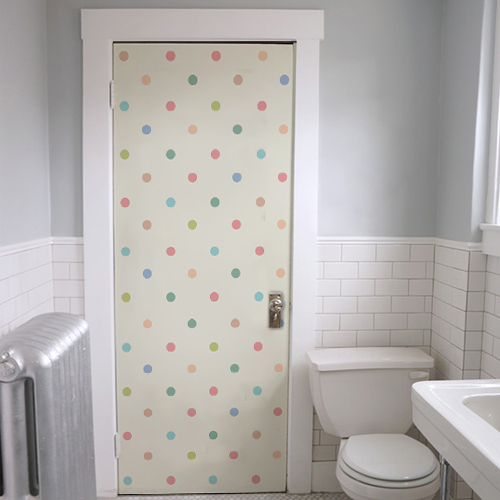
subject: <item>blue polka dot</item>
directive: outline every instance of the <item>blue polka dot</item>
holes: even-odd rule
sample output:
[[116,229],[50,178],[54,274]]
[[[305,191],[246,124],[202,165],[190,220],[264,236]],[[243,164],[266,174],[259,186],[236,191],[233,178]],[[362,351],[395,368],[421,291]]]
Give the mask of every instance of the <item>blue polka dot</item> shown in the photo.
[[283,327],[284,325],[285,324],[283,319],[281,319],[281,321],[280,326]]
[[119,106],[120,110],[123,111],[127,111],[129,108],[129,103],[126,101],[122,101]]
[[142,128],[142,130],[143,134],[147,135],[151,133],[151,127],[148,125],[144,125]]
[[124,343],[122,346],[122,350],[125,352],[130,352],[131,348],[131,345],[128,343]]
[[280,83],[283,85],[287,85],[289,83],[289,79],[288,75],[284,74],[280,77]]
[[231,408],[229,414],[230,412],[230,415],[234,417],[238,415],[239,414],[239,410],[236,408]]
[[125,256],[129,256],[130,254],[130,249],[127,247],[123,247],[121,250],[122,255]]
[[166,435],[167,439],[170,440],[174,440],[176,436],[175,432],[171,431],[169,431]]
[[261,159],[265,158],[266,154],[265,150],[261,149],[260,148],[257,152],[257,156],[260,160]]
[[217,247],[212,247],[210,250],[210,254],[213,256],[217,256],[219,253],[219,248]]
[[241,181],[242,177],[241,173],[234,173],[232,176],[233,181],[237,183]]
[[126,476],[125,478],[124,476],[123,483],[128,486],[132,484],[132,478],[130,476]]
[[262,394],[262,388],[259,386],[255,386],[253,389],[253,394],[257,396],[258,396]]
[[264,296],[262,292],[257,292],[256,294],[255,292],[254,298],[255,296],[255,300],[259,302],[263,300]]
[[143,277],[146,279],[150,279],[152,275],[152,271],[149,269],[145,269],[143,272]]
[[215,485],[217,482],[217,477],[212,475],[213,476],[210,476],[208,480],[210,484]]
[[175,199],[171,197],[169,197],[166,201],[166,205],[170,208],[174,207],[176,203]]
[[148,374],[152,372],[152,366],[148,364],[146,365],[145,365],[143,369],[144,373],[147,373]]

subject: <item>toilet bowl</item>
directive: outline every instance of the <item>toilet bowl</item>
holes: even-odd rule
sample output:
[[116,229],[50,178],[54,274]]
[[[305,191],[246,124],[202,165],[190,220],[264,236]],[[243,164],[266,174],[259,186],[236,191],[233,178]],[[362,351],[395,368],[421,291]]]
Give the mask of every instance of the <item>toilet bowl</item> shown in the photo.
[[354,500],[431,500],[440,487],[439,463],[431,451],[418,441],[404,434],[411,425],[411,385],[418,380],[427,380],[434,361],[430,356],[415,348],[340,348],[336,349],[320,349],[308,352],[312,398],[320,421],[325,432],[342,437],[335,474],[344,492]]

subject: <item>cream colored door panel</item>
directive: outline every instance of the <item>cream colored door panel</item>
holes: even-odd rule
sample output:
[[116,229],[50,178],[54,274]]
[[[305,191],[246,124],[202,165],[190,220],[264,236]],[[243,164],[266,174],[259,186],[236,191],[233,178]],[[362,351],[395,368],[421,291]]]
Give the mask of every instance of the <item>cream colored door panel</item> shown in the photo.
[[[289,309],[293,108],[293,45],[270,44],[114,44],[115,107],[114,112],[115,273],[117,390],[119,446],[119,494],[285,491],[286,471]],[[269,329],[269,292],[283,293],[282,328]]]

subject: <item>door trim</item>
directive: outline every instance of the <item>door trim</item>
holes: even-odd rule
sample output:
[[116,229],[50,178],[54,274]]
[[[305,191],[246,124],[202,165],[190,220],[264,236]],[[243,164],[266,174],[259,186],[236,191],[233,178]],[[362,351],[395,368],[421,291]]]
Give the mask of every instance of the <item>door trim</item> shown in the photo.
[[100,497],[116,498],[117,492],[117,464],[115,456],[116,411],[114,334],[113,204],[112,115],[109,89],[112,78],[112,46],[115,41],[291,41],[296,43],[295,113],[292,263],[290,338],[289,401],[287,487],[289,493],[309,493],[311,489],[312,447],[312,404],[310,396],[305,351],[314,348],[318,169],[319,101],[319,44],[323,36],[323,10],[144,9],[82,9],[83,66],[83,179],[84,213],[85,316],[90,325],[92,354],[93,402],[97,492]]

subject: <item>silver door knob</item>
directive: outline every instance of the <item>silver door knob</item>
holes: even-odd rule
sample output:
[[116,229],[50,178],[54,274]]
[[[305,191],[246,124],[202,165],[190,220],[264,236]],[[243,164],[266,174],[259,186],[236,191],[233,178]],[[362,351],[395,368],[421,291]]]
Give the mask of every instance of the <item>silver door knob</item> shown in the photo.
[[269,309],[273,312],[277,314],[278,313],[283,309],[283,304],[281,299],[279,298],[274,298],[270,301],[269,305]]

